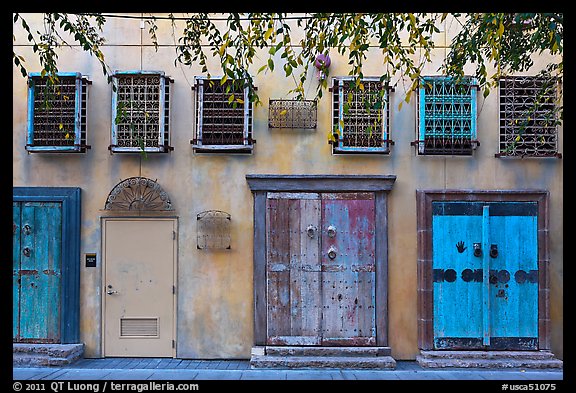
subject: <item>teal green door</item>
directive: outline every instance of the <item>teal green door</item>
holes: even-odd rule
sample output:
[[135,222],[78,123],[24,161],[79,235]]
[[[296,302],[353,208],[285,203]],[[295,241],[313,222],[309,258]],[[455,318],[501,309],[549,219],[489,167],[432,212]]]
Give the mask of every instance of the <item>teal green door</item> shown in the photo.
[[60,342],[60,307],[62,252],[62,213],[61,202],[13,202],[13,342],[56,343]]
[[537,202],[434,202],[432,224],[434,315],[434,345],[436,349],[465,349],[532,350],[538,348],[538,250],[537,227]]

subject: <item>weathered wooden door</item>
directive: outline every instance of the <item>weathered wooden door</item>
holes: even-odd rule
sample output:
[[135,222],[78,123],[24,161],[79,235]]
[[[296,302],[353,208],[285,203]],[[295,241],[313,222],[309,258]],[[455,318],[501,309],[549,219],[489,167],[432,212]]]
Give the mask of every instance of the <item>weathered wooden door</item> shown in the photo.
[[176,263],[176,219],[164,219],[108,218],[103,221],[103,229],[104,242],[103,246],[105,271],[104,278],[104,356],[163,357],[174,357],[175,299],[174,275]]
[[62,236],[62,207],[60,202],[13,202],[13,342],[60,343],[60,338],[61,294]]
[[538,265],[537,204],[533,202],[434,202],[432,224],[434,315],[434,346],[438,349],[500,349],[505,350],[538,349]]
[[375,224],[374,193],[268,193],[266,219],[267,233],[267,343],[279,345],[319,345],[336,346],[375,345]]

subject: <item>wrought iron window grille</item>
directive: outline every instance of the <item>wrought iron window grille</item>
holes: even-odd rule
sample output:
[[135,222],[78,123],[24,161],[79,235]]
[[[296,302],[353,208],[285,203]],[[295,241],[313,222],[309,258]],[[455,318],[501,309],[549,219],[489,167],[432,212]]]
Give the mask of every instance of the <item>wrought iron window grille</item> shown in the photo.
[[80,73],[70,73],[60,72],[55,75],[53,84],[49,83],[49,78],[38,73],[29,73],[28,78],[28,103],[27,126],[27,142],[25,148],[30,153],[36,152],[49,153],[83,153],[92,146],[87,145],[87,111],[88,87],[92,82]]
[[395,142],[390,139],[389,112],[389,93],[394,90],[377,77],[367,77],[362,79],[362,88],[353,86],[354,77],[334,77],[330,90],[332,94],[332,137],[329,141],[332,145],[333,153],[389,154],[390,147]]
[[194,85],[196,109],[195,124],[195,137],[190,142],[193,146],[194,152],[246,153],[251,153],[256,142],[253,138],[253,104],[250,100],[248,87],[239,87],[234,85],[233,81],[229,80],[222,83],[219,77],[208,78],[201,76],[196,76]]
[[174,209],[168,195],[160,185],[154,180],[144,177],[132,177],[121,181],[115,185],[109,194],[106,200],[104,210],[134,212],[134,211],[143,212],[161,212],[163,211],[172,212]]
[[216,210],[209,210],[197,214],[197,249],[231,249],[231,233],[230,229],[231,219],[231,215],[225,212]]
[[498,157],[551,157],[562,158],[562,154],[558,152],[558,128],[559,120],[557,102],[560,83],[556,78],[546,78],[539,76],[515,76],[501,78],[499,82],[499,152],[494,155]]
[[316,129],[317,123],[317,104],[316,100],[302,100],[280,99],[269,99],[269,120],[268,124],[269,128],[311,129]]
[[118,71],[113,74],[112,117],[111,144],[108,149],[114,153],[165,153],[174,150],[170,143],[170,86],[173,80],[165,75],[162,71]]
[[446,76],[430,76],[422,78],[418,94],[417,113],[418,125],[417,130],[418,138],[410,144],[415,146],[419,155],[470,155],[481,144],[477,139],[477,105],[476,100],[478,85],[474,78],[465,76],[458,81]]

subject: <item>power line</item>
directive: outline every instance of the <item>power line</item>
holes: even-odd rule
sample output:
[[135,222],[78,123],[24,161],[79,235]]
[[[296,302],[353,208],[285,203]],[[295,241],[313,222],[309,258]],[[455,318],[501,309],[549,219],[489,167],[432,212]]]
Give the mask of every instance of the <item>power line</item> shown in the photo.
[[[196,17],[185,17],[165,16],[145,16],[143,13],[141,16],[127,15],[87,13],[77,13],[78,15],[89,16],[101,16],[107,18],[130,19],[135,19],[142,20],[140,19],[159,20],[182,20],[186,21],[193,20],[203,20],[206,18]],[[320,15],[312,15],[308,16],[304,15],[300,16],[275,16],[271,18],[268,16],[272,15],[270,13],[261,17],[241,17],[237,18],[225,17],[211,17],[208,19],[215,21],[227,21],[231,19],[240,20],[246,20],[250,21],[255,20],[269,19],[276,20],[307,20],[320,18]],[[332,13],[328,16],[334,16],[357,15],[351,13]]]

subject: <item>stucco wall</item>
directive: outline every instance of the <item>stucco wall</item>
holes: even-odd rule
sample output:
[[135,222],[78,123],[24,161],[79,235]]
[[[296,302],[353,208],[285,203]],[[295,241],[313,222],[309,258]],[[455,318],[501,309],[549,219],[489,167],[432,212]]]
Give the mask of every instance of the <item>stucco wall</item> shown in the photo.
[[[498,96],[495,90],[485,99],[478,97],[478,135],[481,145],[470,157],[441,157],[417,156],[410,142],[416,139],[416,99],[398,108],[405,95],[401,84],[391,96],[391,137],[395,143],[389,156],[333,155],[326,138],[331,125],[331,99],[328,91],[318,103],[318,125],[315,131],[268,129],[268,98],[289,98],[287,92],[294,87],[293,79],[285,77],[277,57],[276,72],[257,75],[255,79],[262,105],[254,109],[254,137],[257,141],[252,155],[216,154],[194,154],[189,142],[193,137],[194,96],[191,87],[195,75],[201,75],[201,67],[174,66],[174,40],[169,21],[158,21],[159,48],[156,52],[139,20],[108,19],[105,29],[108,44],[102,48],[107,60],[114,70],[161,70],[173,78],[171,118],[171,144],[175,149],[170,154],[149,155],[146,160],[137,155],[110,154],[111,90],[98,62],[78,48],[66,48],[59,51],[59,70],[87,74],[91,82],[88,105],[88,144],[93,147],[85,154],[71,155],[28,154],[25,150],[26,136],[26,79],[13,67],[13,186],[73,186],[82,188],[82,254],[97,252],[98,268],[86,268],[81,260],[80,330],[87,357],[102,357],[101,342],[101,217],[107,214],[102,210],[108,193],[121,179],[141,175],[158,181],[171,198],[179,220],[178,261],[177,356],[185,358],[248,358],[253,341],[253,297],[252,274],[253,199],[245,178],[246,174],[391,174],[398,176],[389,198],[389,340],[393,356],[398,359],[414,359],[417,354],[417,286],[416,189],[544,189],[550,191],[550,302],[552,351],[559,357],[563,357],[563,242],[563,161],[558,159],[500,159],[493,157],[498,148]],[[232,214],[231,251],[205,251],[196,249],[196,213],[211,209],[223,210]],[[435,75],[447,51],[446,46],[458,25],[448,18],[437,37],[432,64],[426,66],[426,74]],[[41,70],[20,26],[14,25],[15,51],[24,56],[29,71]],[[364,76],[379,76],[383,67],[379,51],[374,47],[364,66]],[[332,51],[331,77],[348,75],[347,60]],[[305,90],[312,96],[318,82],[312,66]],[[41,29],[41,19],[38,14],[23,14],[33,29]],[[534,73],[545,65],[549,60],[544,56],[535,59]],[[219,75],[218,63],[208,65],[212,75]],[[561,128],[559,151],[564,152]],[[268,55],[263,51],[260,61],[265,62]],[[263,64],[255,63],[253,73]]]

